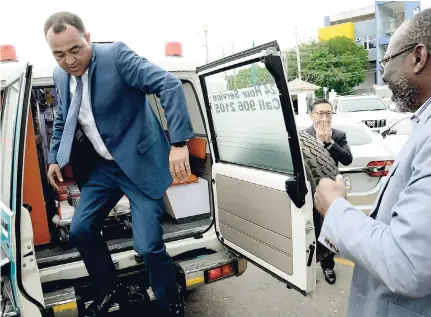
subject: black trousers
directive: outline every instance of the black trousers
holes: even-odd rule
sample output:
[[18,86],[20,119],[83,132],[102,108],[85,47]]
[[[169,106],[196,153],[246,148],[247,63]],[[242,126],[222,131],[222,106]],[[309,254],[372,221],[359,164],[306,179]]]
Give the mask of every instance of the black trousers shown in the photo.
[[335,266],[334,258],[335,254],[333,253],[331,253],[326,259],[321,262],[321,266],[323,270],[329,269],[333,270]]

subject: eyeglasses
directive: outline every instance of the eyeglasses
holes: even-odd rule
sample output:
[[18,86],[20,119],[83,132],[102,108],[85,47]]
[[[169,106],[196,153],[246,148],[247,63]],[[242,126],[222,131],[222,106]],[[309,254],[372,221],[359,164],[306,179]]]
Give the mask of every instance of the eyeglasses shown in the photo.
[[320,117],[326,116],[327,117],[332,117],[332,112],[328,111],[327,112],[321,111],[317,112],[313,112],[313,114],[317,114]]
[[386,64],[391,60],[396,57],[399,56],[404,53],[415,48],[418,44],[416,43],[417,44],[412,44],[407,46],[396,53],[393,54],[385,58],[380,61],[380,66],[384,69]]

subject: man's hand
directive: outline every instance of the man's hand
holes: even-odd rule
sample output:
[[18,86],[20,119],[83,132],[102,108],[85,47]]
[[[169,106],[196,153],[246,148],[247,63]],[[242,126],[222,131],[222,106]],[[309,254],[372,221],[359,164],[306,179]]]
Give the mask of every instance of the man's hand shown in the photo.
[[58,182],[63,182],[63,179],[61,175],[61,171],[59,165],[57,164],[50,164],[49,166],[47,175],[50,183],[58,192],[59,189]]
[[346,197],[344,181],[343,176],[338,174],[335,181],[330,179],[326,178],[321,179],[316,189],[316,192],[314,196],[315,207],[321,216],[326,216],[327,211],[331,205],[336,199],[340,198],[344,198]]
[[332,137],[332,131],[331,127],[329,123],[325,121],[319,121],[316,125],[316,135],[317,139],[323,142],[329,143]]
[[332,131],[331,126],[327,123],[325,123],[324,126],[324,142],[329,143],[331,141],[332,137]]
[[316,123],[316,137],[319,141],[324,142],[325,142],[326,132],[326,130],[324,126],[326,122],[320,121]]
[[171,149],[169,158],[170,170],[172,178],[175,180],[177,178],[181,182],[185,181],[191,173],[189,161],[189,154],[187,146],[179,147],[172,146]]

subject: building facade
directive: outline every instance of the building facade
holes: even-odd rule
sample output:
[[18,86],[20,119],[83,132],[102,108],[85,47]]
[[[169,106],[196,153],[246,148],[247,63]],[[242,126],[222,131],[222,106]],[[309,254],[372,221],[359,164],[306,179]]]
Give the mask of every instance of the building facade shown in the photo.
[[320,28],[318,32],[318,36],[319,40],[326,40],[338,36],[345,36],[352,39],[359,45],[364,47],[368,52],[369,67],[367,73],[366,80],[361,84],[353,89],[358,92],[365,92],[373,90],[374,85],[383,85],[382,78],[383,71],[380,66],[379,62],[385,54],[390,37],[395,31],[404,21],[409,19],[420,10],[421,5],[420,1],[376,1],[374,6],[359,9],[324,17],[324,27]]

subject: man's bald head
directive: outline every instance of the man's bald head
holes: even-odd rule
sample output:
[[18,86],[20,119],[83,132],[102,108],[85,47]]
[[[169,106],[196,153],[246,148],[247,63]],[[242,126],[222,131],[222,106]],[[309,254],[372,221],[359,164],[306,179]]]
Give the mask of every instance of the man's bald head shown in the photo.
[[427,9],[418,13],[410,20],[403,23],[397,30],[391,38],[384,60],[385,68],[383,78],[393,93],[393,99],[401,110],[406,111],[414,111],[424,103],[431,95],[431,9]]

